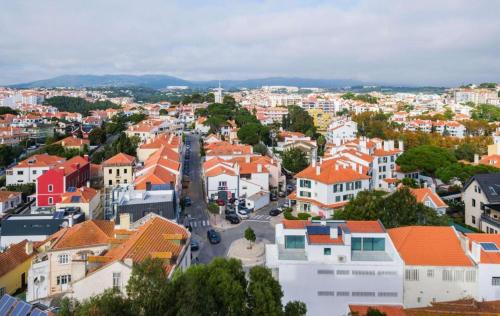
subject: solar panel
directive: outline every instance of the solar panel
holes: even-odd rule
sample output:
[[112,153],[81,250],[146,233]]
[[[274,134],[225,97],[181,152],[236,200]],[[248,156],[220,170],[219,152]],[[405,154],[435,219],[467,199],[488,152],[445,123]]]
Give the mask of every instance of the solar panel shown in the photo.
[[76,192],[76,187],[68,187],[67,192]]
[[14,309],[10,314],[12,316],[26,316],[29,314],[32,307],[33,306],[23,301],[19,301],[16,305]]
[[64,214],[66,214],[62,211],[58,211],[54,213],[53,218],[54,219],[62,219],[64,218]]
[[5,294],[0,301],[0,315],[6,315],[8,312],[14,305],[16,301],[16,299],[12,296]]
[[499,248],[497,247],[495,243],[480,243],[480,244],[483,249],[483,250],[488,251],[499,251]]
[[330,227],[328,226],[308,226],[306,227],[308,235],[329,235],[330,233]]
[[40,310],[41,309],[36,308],[32,310],[30,315],[33,316],[47,316],[48,314],[48,312]]
[[71,202],[74,203],[79,203],[80,201],[80,196],[72,196],[71,198]]

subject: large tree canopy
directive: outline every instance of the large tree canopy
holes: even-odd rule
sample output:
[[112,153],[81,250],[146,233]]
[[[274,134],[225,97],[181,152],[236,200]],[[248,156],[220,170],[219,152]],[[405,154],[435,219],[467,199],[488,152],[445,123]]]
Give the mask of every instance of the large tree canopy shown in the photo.
[[432,175],[440,168],[448,165],[457,161],[454,155],[449,150],[435,146],[427,145],[421,146],[409,149],[397,158],[396,162],[401,168],[402,172],[408,172],[420,170]]
[[282,155],[282,163],[284,168],[294,173],[300,172],[308,166],[308,160],[306,155],[303,151],[298,148],[291,148],[291,149],[284,151]]

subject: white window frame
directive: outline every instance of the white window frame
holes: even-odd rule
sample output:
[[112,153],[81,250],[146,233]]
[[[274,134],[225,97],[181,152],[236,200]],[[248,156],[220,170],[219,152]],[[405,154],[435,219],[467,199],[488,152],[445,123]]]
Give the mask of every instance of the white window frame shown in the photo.
[[58,257],[58,263],[61,264],[68,264],[70,263],[70,259],[69,254],[59,254]]

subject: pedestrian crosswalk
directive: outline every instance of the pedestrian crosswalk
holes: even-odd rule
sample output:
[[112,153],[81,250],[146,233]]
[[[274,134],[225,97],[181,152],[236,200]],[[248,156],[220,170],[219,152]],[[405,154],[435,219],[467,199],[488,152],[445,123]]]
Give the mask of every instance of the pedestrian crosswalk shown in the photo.
[[191,227],[195,228],[198,227],[205,227],[210,226],[210,224],[208,220],[191,220],[190,223]]
[[271,216],[267,215],[262,215],[263,214],[259,215],[254,215],[250,217],[251,220],[255,220],[268,221],[271,219]]

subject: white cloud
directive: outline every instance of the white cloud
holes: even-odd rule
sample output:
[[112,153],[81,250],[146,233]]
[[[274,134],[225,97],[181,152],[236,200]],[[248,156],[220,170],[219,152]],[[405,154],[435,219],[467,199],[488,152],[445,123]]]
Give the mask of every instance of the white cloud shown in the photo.
[[63,74],[146,73],[161,73],[179,76],[187,79],[246,78],[269,76],[296,76],[316,78],[350,78],[382,83],[423,84],[456,84],[475,81],[500,81],[500,23],[498,17],[500,1],[400,1],[396,0],[374,1],[270,1],[235,1],[227,0],[205,1],[129,1],[119,0],[56,1],[3,1],[0,13],[0,84],[29,81]]

